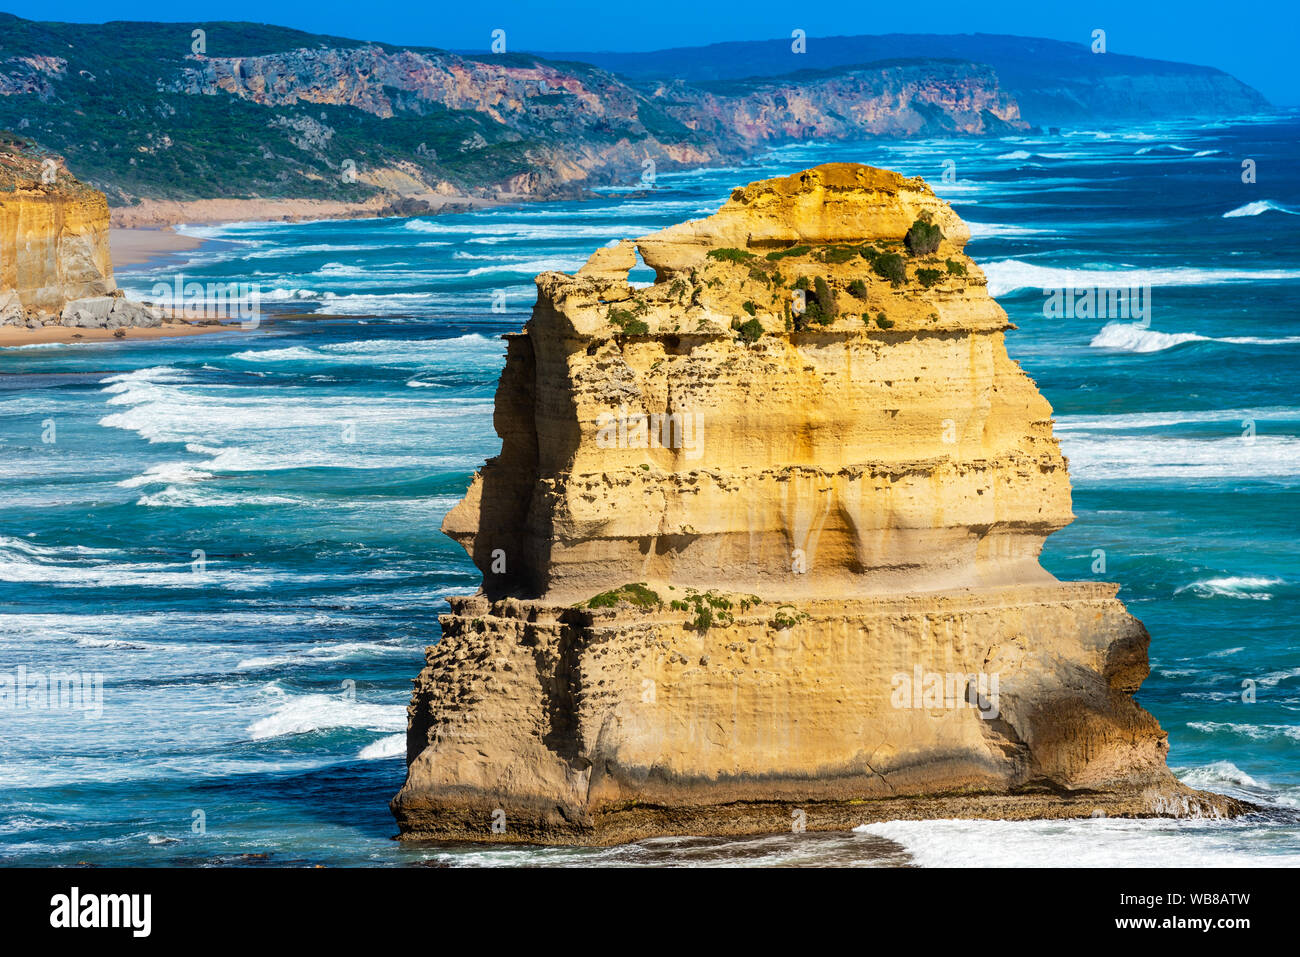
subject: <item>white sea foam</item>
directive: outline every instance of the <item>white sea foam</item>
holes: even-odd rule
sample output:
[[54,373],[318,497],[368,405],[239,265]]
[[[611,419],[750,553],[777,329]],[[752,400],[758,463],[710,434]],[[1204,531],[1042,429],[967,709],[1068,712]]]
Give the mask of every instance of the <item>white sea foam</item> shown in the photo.
[[1190,286],[1300,279],[1300,269],[1255,270],[1193,267],[1166,267],[1143,269],[1128,268],[1114,269],[1080,269],[1045,266],[1014,259],[996,261],[983,265],[990,295],[999,296],[1021,289],[1100,288],[1116,288],[1131,289],[1143,286]]
[[[486,396],[469,398],[405,392],[400,396],[348,396],[326,403],[308,390],[264,391],[235,386],[168,382],[168,376],[156,370],[150,375],[107,379],[108,403],[122,408],[100,419],[101,425],[135,432],[152,443],[184,444],[187,453],[208,457],[151,465],[145,473],[120,483],[129,488],[164,484],[166,488],[141,500],[143,505],[204,505],[289,504],[278,489],[247,493],[214,486],[206,496],[183,492],[223,472],[260,472],[308,468],[392,469],[397,468],[461,468],[480,456],[471,437],[457,427],[467,419],[490,414],[491,400]],[[500,365],[499,346],[481,337],[467,336],[443,343],[382,340],[326,345],[318,349],[254,350],[235,356],[256,363],[295,361],[409,366],[459,372],[479,367],[487,378]],[[418,436],[421,429],[429,430],[428,442]],[[347,426],[365,441],[348,437]]]
[[263,740],[283,736],[337,728],[350,728],[378,731],[396,732],[404,729],[406,722],[405,707],[401,705],[382,705],[362,702],[339,694],[289,695],[273,685],[268,688],[267,695],[275,701],[274,712],[250,724],[246,731],[252,740]]
[[403,732],[384,737],[362,748],[356,757],[360,760],[366,760],[385,759],[404,755],[406,751],[406,736]]
[[404,578],[408,573],[398,568],[379,569],[359,574],[274,572],[253,566],[233,567],[211,556],[200,570],[193,563],[191,554],[187,552],[172,561],[129,561],[123,551],[101,550],[99,554],[88,555],[77,547],[32,549],[15,546],[15,540],[0,536],[0,581],[40,584],[71,588],[106,588],[139,587],[175,589],[220,588],[236,591],[266,590],[287,583],[307,583],[333,581],[341,577],[380,579]]
[[1094,434],[1079,432],[1062,432],[1060,439],[1063,451],[1069,459],[1072,478],[1082,481],[1105,481],[1122,479],[1201,478],[1293,478],[1300,470],[1300,439],[1290,436],[1255,436],[1251,442],[1238,436],[1216,439],[1186,438],[1164,434]]
[[[533,241],[579,239],[599,239],[608,240],[635,237],[649,233],[658,227],[644,224],[573,222],[493,222],[485,219],[472,223],[433,222],[417,219],[407,221],[402,228],[418,233],[479,238],[495,236],[524,242]],[[658,210],[657,206],[647,206],[646,211],[651,212]]]
[[1270,673],[1258,678],[1258,684],[1267,687],[1275,687],[1284,681],[1300,677],[1300,668],[1291,668],[1280,671]]
[[82,348],[95,344],[90,342],[76,343],[53,343],[33,343],[0,347],[6,350],[47,350],[73,348]]
[[232,359],[256,363],[370,364],[375,365],[458,368],[469,362],[486,369],[487,365],[501,362],[502,346],[500,342],[476,333],[453,338],[422,340],[399,340],[379,339],[329,344],[316,347],[292,346],[277,349],[247,350],[232,354]]
[[968,221],[966,225],[970,228],[972,239],[1037,235],[1049,232],[1045,229],[1020,225],[984,223]]
[[89,557],[77,548],[36,548],[17,540],[0,535],[0,581],[37,583],[71,587],[112,587],[121,586],[176,587],[198,587],[205,582],[220,584],[228,582],[231,576],[213,570],[211,579],[201,579],[193,573],[188,562],[165,563],[112,561],[104,557]]
[[896,821],[859,825],[854,832],[876,835],[901,844],[917,864],[928,867],[1091,867],[1104,868],[1150,866],[1155,862],[1165,867],[1279,866],[1300,864],[1300,852],[1280,848],[1271,854],[1261,840],[1252,847],[1247,834],[1265,835],[1268,829],[1258,824],[1203,820],[1090,818],[1065,821],[987,821],[965,820]]
[[1140,353],[1156,352],[1193,342],[1209,342],[1238,345],[1286,345],[1300,343],[1300,336],[1278,337],[1210,337],[1195,333],[1167,333],[1158,331],[1137,323],[1107,323],[1088,344],[1092,347]]
[[205,480],[212,477],[211,473],[198,469],[187,463],[172,462],[151,466],[144,474],[116,483],[122,488],[135,488],[155,484],[189,483]]
[[309,253],[332,252],[358,252],[379,249],[384,247],[360,245],[341,245],[325,243],[320,244],[286,245],[275,245],[269,248],[243,254],[241,258],[250,259],[268,259],[289,257]]
[[1134,152],[1134,155],[1188,153],[1195,152],[1192,148],[1174,144],[1159,144],[1140,148]]
[[1222,218],[1232,218],[1256,216],[1268,212],[1278,212],[1293,215],[1300,215],[1300,210],[1296,210],[1271,200],[1260,200],[1251,202],[1224,213]]
[[[190,485],[171,485],[157,492],[147,494],[138,499],[137,504],[146,507],[185,508],[189,507],[212,508],[231,508],[268,507],[283,508],[289,506],[320,506],[320,501],[283,495],[240,492],[225,493],[206,487],[198,487]],[[211,477],[211,473],[199,473],[206,477]]]
[[321,303],[316,310],[317,315],[347,316],[354,315],[397,316],[422,312],[432,308],[447,298],[447,294],[418,292],[408,293],[361,293],[339,294],[326,292],[320,297]]
[[542,259],[535,259],[518,262],[497,262],[491,265],[473,268],[464,273],[468,277],[502,273],[516,273],[531,276],[550,271],[573,272],[580,268],[586,260],[587,256],[578,255],[574,256],[554,257]]
[[1201,721],[1203,722],[1189,722],[1188,727],[1208,734],[1227,733],[1259,741],[1264,741],[1282,739],[1300,741],[1300,726],[1273,724],[1255,724],[1235,722],[1223,722]]
[[1090,347],[1113,349],[1140,353],[1160,351],[1189,342],[1198,341],[1209,341],[1209,337],[1193,333],[1164,333],[1139,324],[1110,323],[1097,333],[1089,343]]
[[1260,421],[1300,421],[1300,407],[1262,407],[1253,409],[1235,409],[1130,413],[1107,415],[1063,415],[1055,417],[1054,428],[1059,432],[1089,430],[1133,430],[1189,424],[1221,424],[1235,429],[1245,419]]
[[265,301],[309,301],[321,298],[322,294],[312,289],[291,287],[292,288],[272,288],[260,290],[260,298]]
[[318,644],[306,647],[294,646],[291,651],[280,654],[243,659],[236,664],[235,671],[255,671],[294,665],[372,659],[378,656],[397,654],[408,655],[413,652],[410,647],[390,642],[361,642],[353,641],[330,644]]
[[1270,577],[1254,576],[1226,576],[1200,580],[1178,588],[1175,593],[1190,592],[1201,597],[1226,597],[1259,600],[1272,600],[1273,594],[1268,590],[1285,583],[1283,579]]
[[1261,789],[1269,787],[1244,772],[1229,761],[1219,761],[1205,766],[1189,769],[1178,774],[1182,782],[1196,788],[1212,788],[1219,784],[1232,784]]

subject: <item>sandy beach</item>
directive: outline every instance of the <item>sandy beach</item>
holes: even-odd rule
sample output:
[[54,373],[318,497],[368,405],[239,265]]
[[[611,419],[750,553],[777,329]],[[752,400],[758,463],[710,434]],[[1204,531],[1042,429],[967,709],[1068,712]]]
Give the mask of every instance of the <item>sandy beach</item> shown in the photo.
[[161,327],[153,328],[128,327],[121,330],[123,336],[117,336],[115,330],[56,326],[47,326],[37,329],[14,327],[0,327],[0,348],[46,344],[63,344],[101,342],[112,342],[180,337],[222,332],[242,332],[241,325],[237,321],[220,325],[209,325],[179,320],[165,320]]
[[112,259],[115,268],[140,264],[170,254],[177,254],[194,250],[202,244],[201,239],[177,233],[169,227],[153,228],[124,228],[110,227],[110,247]]
[[503,196],[497,199],[429,192],[412,195],[381,194],[363,203],[307,199],[210,199],[179,201],[145,199],[133,206],[113,207],[110,211],[110,225],[116,229],[155,229],[184,223],[211,224],[228,222],[297,221],[325,219],[353,219],[460,212],[522,200],[528,197]]

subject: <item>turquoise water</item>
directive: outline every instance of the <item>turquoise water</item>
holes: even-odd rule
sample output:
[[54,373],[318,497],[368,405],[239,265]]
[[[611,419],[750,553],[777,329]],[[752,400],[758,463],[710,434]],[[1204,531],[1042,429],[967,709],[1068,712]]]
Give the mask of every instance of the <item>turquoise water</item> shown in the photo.
[[[790,146],[743,167],[662,176],[652,196],[612,191],[598,200],[415,219],[189,228],[208,241],[193,254],[118,274],[137,297],[172,279],[259,282],[271,308],[313,316],[189,339],[0,349],[0,672],[103,674],[102,710],[0,710],[0,859],[25,864],[738,863],[1300,863],[1300,660],[1294,635],[1300,578],[1295,542],[1300,495],[1300,121],[1289,117],[1044,137]],[[1049,540],[1043,563],[1061,578],[1111,580],[1152,633],[1152,674],[1138,696],[1170,733],[1171,763],[1188,782],[1261,801],[1270,812],[1242,822],[897,822],[851,834],[782,836],[750,840],[670,840],[601,851],[399,846],[386,803],[403,781],[404,707],[425,646],[436,641],[444,597],[476,588],[475,569],[437,527],[479,463],[499,449],[490,417],[504,334],[527,320],[537,271],[577,268],[595,246],[712,212],[736,185],[830,160],[861,161],[927,177],[974,230],[969,250],[1016,324],[1008,346],[1053,404],[1075,485],[1076,523]],[[1151,321],[1044,318],[1042,287],[1151,282]],[[1258,182],[1241,183],[1241,159],[1256,160]],[[1255,703],[1241,701],[1244,681],[1255,682]]]

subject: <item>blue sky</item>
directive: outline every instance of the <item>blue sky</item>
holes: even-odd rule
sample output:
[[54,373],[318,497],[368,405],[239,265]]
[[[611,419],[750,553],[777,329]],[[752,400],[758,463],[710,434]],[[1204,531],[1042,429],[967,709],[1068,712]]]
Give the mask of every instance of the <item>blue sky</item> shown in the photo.
[[797,26],[810,37],[870,33],[1004,33],[1088,42],[1092,29],[1106,29],[1109,51],[1215,66],[1256,87],[1277,105],[1300,105],[1300,74],[1294,62],[1300,37],[1300,4],[1295,0],[1252,0],[1232,4],[1219,0],[1172,0],[1145,4],[1138,0],[1095,0],[1086,4],[1033,0],[928,0],[882,3],[843,0],[833,3],[803,4],[757,0],[716,4],[692,0],[494,0],[472,3],[317,0],[293,3],[264,0],[189,0],[182,6],[171,0],[38,0],[29,2],[0,1],[0,9],[29,19],[95,22],[118,19],[188,22],[203,20],[252,20],[353,38],[460,49],[487,48],[492,29],[503,27],[514,50],[645,50],[744,39],[784,38]]

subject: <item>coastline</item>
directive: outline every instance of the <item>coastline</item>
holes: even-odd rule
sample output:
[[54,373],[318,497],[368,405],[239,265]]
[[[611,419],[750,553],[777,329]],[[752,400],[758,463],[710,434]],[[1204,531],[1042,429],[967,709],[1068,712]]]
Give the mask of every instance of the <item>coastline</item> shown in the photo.
[[[46,326],[36,329],[16,327],[0,327],[0,349],[39,345],[99,343],[183,337],[222,332],[240,331],[240,324],[236,322],[213,325],[172,319],[164,321],[162,327],[127,327],[117,330],[63,326]],[[120,337],[115,332],[123,332]]]
[[110,208],[110,226],[115,230],[161,229],[182,224],[216,224],[233,222],[264,221],[298,222],[312,220],[381,218],[468,211],[526,200],[526,196],[505,195],[492,199],[461,194],[422,193],[414,195],[382,194],[360,203],[300,198],[201,199],[183,201],[144,199],[134,206]]
[[[211,320],[173,318],[164,319],[160,327],[125,326],[117,330],[103,328],[49,325],[34,329],[18,326],[0,326],[0,349],[42,345],[63,345],[164,339],[240,330],[240,322],[218,322]],[[126,266],[138,266],[169,258],[177,257],[200,248],[207,241],[179,233],[169,226],[132,229],[110,227],[109,234],[110,253],[115,269]]]
[[176,232],[171,226],[155,227],[125,228],[111,226],[109,230],[110,254],[115,270],[120,267],[142,265],[161,258],[195,250],[203,244],[203,240]]

